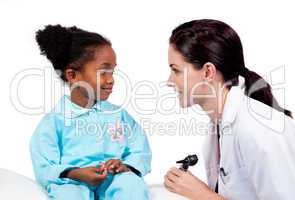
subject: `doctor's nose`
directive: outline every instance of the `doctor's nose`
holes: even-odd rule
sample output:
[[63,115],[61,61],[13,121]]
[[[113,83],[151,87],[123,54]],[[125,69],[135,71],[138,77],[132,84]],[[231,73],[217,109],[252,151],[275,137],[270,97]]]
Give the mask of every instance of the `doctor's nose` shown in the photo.
[[167,86],[170,87],[175,87],[175,83],[174,83],[172,78],[171,75],[170,75],[166,83]]
[[173,87],[174,89],[175,85],[173,82],[167,81],[166,85],[169,87]]

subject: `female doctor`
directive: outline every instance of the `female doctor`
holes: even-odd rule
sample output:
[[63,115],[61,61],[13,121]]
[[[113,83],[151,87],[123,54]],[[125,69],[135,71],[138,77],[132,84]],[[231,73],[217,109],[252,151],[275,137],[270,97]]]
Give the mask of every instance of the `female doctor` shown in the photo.
[[242,45],[238,35],[230,26],[220,21],[204,19],[184,23],[173,30],[169,47],[169,63],[171,70],[171,74],[169,78],[169,86],[174,87],[179,94],[180,103],[182,107],[188,107],[197,104],[209,115],[212,127],[209,131],[205,141],[204,150],[205,167],[208,181],[208,186],[190,172],[185,172],[176,168],[171,168],[165,176],[164,183],[167,189],[193,200],[213,200],[217,199],[236,200],[293,200],[295,196],[295,124],[292,119],[291,112],[280,107],[272,94],[270,85],[257,74],[245,67]]

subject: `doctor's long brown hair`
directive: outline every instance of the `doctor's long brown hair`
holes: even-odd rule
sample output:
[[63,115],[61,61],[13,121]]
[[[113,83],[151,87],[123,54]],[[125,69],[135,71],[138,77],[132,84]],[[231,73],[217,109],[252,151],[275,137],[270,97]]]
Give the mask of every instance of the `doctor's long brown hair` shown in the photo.
[[196,20],[184,23],[173,30],[169,43],[174,45],[175,49],[180,52],[187,62],[192,63],[196,69],[200,69],[206,62],[210,62],[214,64],[218,70],[222,73],[225,82],[230,81],[234,85],[238,84],[238,76],[240,75],[245,78],[245,94],[252,98],[257,100],[282,112],[291,117],[292,117],[292,113],[290,111],[280,107],[277,101],[272,94],[271,87],[261,76],[245,67],[242,44],[238,35],[230,26],[220,21],[208,19],[204,19],[200,20]]

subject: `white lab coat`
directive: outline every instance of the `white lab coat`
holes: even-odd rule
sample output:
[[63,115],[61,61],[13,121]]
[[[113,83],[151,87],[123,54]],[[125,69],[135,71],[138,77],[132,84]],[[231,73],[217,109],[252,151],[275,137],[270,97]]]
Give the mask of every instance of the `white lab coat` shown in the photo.
[[213,129],[211,134],[206,138],[204,146],[204,152],[205,165],[209,187],[214,190],[218,179],[219,194],[228,200],[295,200],[295,124],[293,120],[285,115],[260,102],[246,96],[244,94],[240,87],[234,86],[228,93],[221,119],[220,130],[220,156],[219,158],[218,139],[216,134],[216,130]]

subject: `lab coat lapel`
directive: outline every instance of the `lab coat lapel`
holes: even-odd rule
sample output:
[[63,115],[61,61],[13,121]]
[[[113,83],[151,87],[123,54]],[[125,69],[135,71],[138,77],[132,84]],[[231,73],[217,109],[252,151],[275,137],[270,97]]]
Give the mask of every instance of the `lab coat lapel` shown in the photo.
[[208,134],[205,139],[203,149],[203,153],[205,164],[205,168],[208,181],[208,186],[213,190],[214,190],[217,182],[219,171],[219,164],[220,156],[219,149],[218,144],[219,146],[218,139],[216,129],[213,123],[210,123]]
[[[222,116],[222,118],[219,130],[220,130],[220,141],[218,141],[217,130],[215,125],[211,121],[210,128],[208,136],[207,135],[204,142],[203,151],[204,158],[205,164],[205,168],[208,181],[208,186],[214,191],[218,178],[219,174],[219,168],[227,161],[228,151],[231,149],[226,148],[226,144],[230,143],[233,138],[231,134],[232,134],[231,129],[231,125],[234,121],[236,114],[244,96],[242,91],[239,86],[233,86],[228,93],[227,97]],[[229,135],[231,137],[224,137]]]

